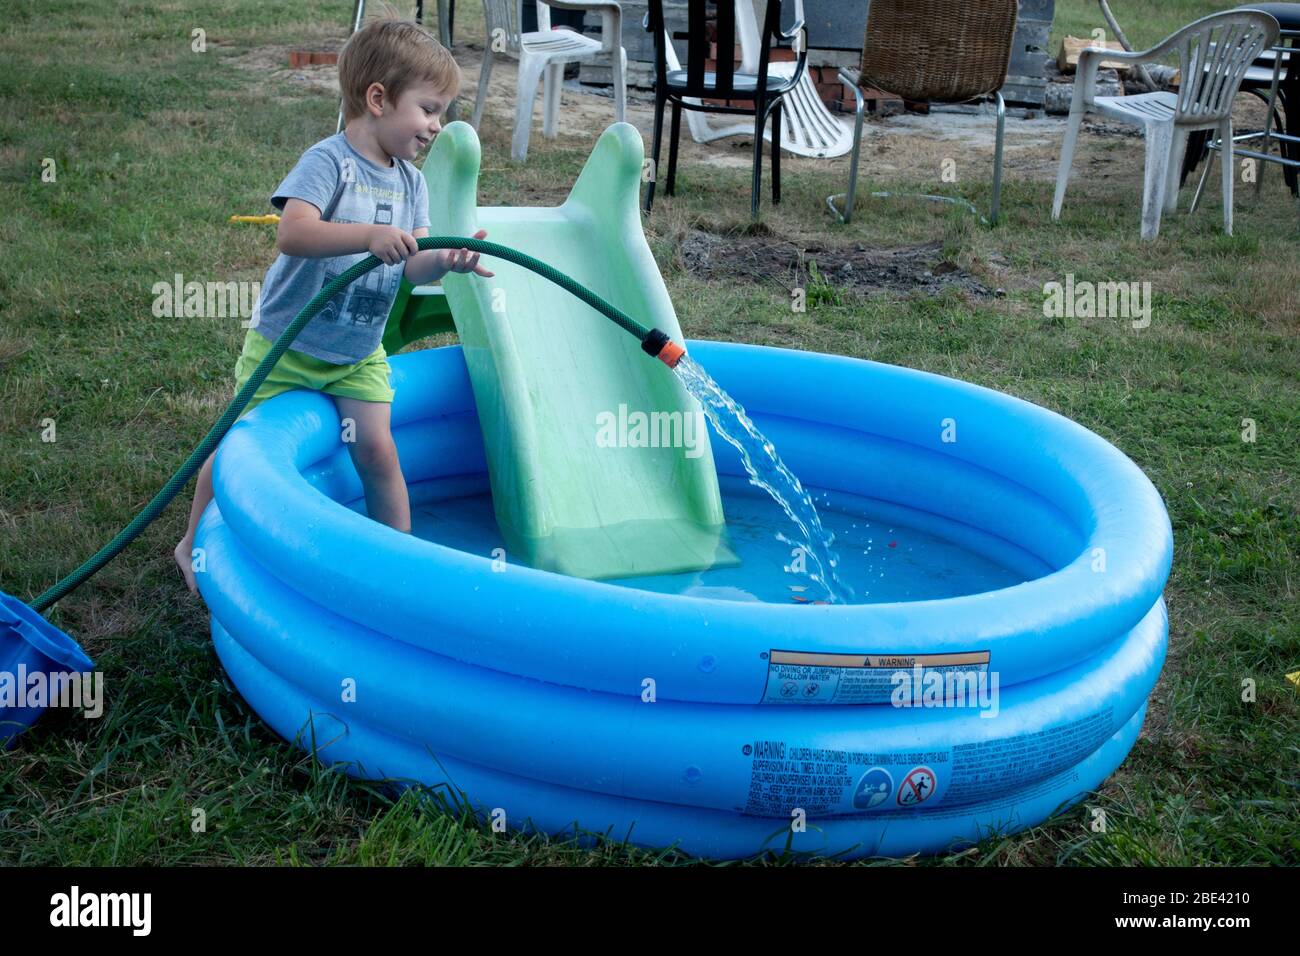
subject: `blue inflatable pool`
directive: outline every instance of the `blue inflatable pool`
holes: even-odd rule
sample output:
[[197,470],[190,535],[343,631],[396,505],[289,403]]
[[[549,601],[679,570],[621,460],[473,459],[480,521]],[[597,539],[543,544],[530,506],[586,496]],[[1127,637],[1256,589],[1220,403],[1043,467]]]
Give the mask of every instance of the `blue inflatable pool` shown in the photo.
[[[939,598],[843,606],[731,600],[571,578],[392,531],[355,511],[361,492],[328,397],[295,391],[265,404],[233,428],[217,453],[215,497],[198,530],[206,568],[199,578],[217,652],[238,690],[277,732],[358,776],[448,787],[481,813],[555,834],[593,833],[712,858],[738,858],[770,849],[862,856],[939,852],[1035,824],[1099,786],[1131,750],[1166,653],[1167,622],[1161,594],[1171,565],[1172,533],[1160,496],[1134,463],[1094,433],[1040,407],[953,379],[845,357],[699,341],[689,351],[750,414],[804,484],[831,498],[868,502],[899,525],[923,529],[1015,574],[1006,587]],[[415,508],[482,496],[488,484],[482,442],[462,352],[453,346],[394,357],[394,432]],[[716,436],[712,446],[720,476],[744,476],[738,456]],[[961,698],[961,680],[977,681],[981,693]]]

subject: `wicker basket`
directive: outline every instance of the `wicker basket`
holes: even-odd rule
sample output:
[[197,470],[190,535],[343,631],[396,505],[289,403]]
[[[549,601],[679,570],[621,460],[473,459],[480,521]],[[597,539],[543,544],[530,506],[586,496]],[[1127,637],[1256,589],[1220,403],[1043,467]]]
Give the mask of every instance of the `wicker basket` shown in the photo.
[[871,0],[862,54],[860,82],[913,101],[960,102],[997,91],[1006,79],[1017,16],[1018,0]]

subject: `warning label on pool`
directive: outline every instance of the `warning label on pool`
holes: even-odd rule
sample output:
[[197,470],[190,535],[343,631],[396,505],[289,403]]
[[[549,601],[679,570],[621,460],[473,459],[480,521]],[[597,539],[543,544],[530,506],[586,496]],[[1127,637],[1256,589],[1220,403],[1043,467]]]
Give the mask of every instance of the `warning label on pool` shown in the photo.
[[813,817],[858,812],[898,811],[945,804],[951,806],[986,800],[1017,790],[1071,768],[1098,749],[1115,732],[1112,708],[1108,706],[1078,719],[1014,737],[967,743],[944,749],[880,752],[808,747],[781,740],[750,740],[739,748],[748,765],[748,791],[741,811],[752,815],[786,817],[796,808]]
[[767,680],[761,704],[858,704],[889,703],[895,693],[911,694],[927,684],[937,683],[941,688],[950,674],[977,681],[988,669],[990,656],[988,651],[934,654],[888,655],[818,653],[774,649],[769,652]]

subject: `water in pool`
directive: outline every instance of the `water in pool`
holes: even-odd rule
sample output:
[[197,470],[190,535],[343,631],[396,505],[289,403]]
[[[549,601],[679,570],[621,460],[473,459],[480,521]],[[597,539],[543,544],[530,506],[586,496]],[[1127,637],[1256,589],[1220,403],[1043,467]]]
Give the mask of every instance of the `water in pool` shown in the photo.
[[[900,523],[870,499],[812,490],[826,531],[834,536],[840,559],[837,573],[853,589],[853,604],[946,598],[1007,587],[1023,581],[1024,576],[937,535]],[[708,571],[611,580],[609,584],[658,592],[752,602],[807,603],[826,601],[826,595],[807,576],[787,571],[798,543],[789,537],[790,521],[781,505],[741,477],[719,476],[730,544],[742,564]],[[494,518],[490,493],[434,500],[412,488],[412,531],[423,539],[485,557],[504,545]]]

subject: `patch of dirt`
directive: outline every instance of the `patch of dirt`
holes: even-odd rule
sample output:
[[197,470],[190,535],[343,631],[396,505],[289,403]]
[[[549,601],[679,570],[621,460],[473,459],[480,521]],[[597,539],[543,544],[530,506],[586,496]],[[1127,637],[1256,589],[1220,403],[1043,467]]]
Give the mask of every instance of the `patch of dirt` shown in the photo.
[[[326,41],[318,40],[286,46],[264,46],[243,53],[224,56],[222,62],[226,66],[256,74],[264,82],[270,79],[269,89],[281,90],[298,86],[306,92],[326,94],[331,100],[340,97],[337,65],[314,65],[297,68],[289,68],[289,52],[294,49],[322,49],[338,51],[344,39],[333,37]],[[277,101],[290,101],[291,97],[277,96]]]
[[678,252],[683,268],[701,279],[742,278],[758,281],[776,279],[793,287],[805,287],[812,279],[810,264],[815,262],[815,270],[823,283],[859,294],[920,292],[931,296],[951,287],[976,297],[990,297],[997,294],[944,256],[941,241],[893,249],[869,248],[861,244],[846,246],[793,241],[758,235],[723,235],[693,228],[681,239]]
[[1144,139],[1143,128],[1126,124],[1095,121],[1090,117],[1085,117],[1083,128],[1086,133],[1101,136],[1112,136],[1133,139]]

